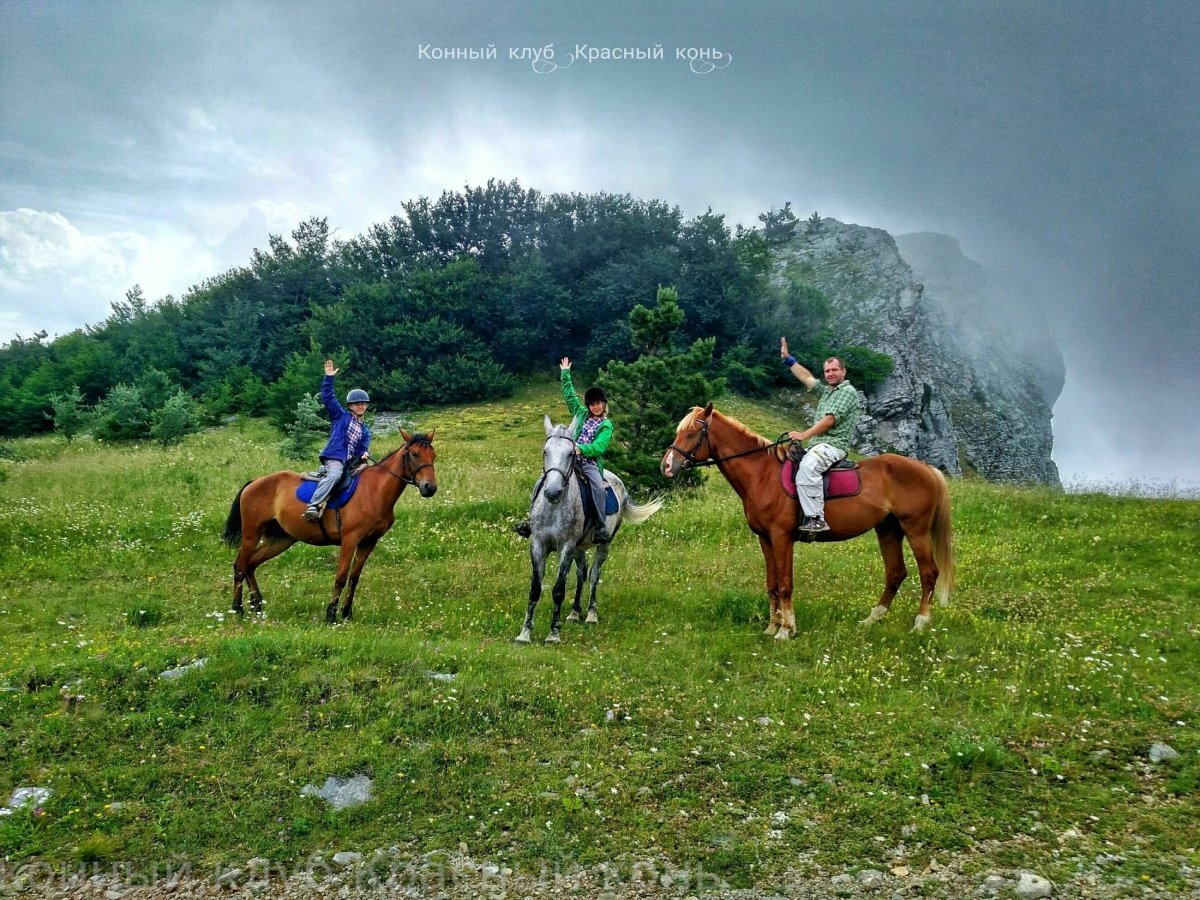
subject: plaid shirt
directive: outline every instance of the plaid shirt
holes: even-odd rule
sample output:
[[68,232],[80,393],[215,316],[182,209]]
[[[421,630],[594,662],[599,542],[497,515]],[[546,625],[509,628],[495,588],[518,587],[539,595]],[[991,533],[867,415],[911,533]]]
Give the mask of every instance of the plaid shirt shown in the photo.
[[348,450],[347,459],[351,459],[362,453],[362,447],[364,436],[364,430],[361,422],[356,419],[352,418],[347,428],[347,444]]
[[817,422],[827,414],[835,416],[835,424],[829,431],[812,439],[814,443],[824,442],[848,453],[851,449],[852,436],[860,413],[859,397],[857,391],[848,381],[844,381],[836,388],[831,388],[826,384],[819,383],[810,390],[821,393],[816,414]]

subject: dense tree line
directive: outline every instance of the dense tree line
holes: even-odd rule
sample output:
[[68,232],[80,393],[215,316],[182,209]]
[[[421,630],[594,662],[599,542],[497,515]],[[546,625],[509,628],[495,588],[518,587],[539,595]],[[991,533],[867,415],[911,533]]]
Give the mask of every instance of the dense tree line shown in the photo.
[[41,333],[0,346],[0,434],[19,435],[52,428],[56,399],[63,408],[103,405],[119,385],[126,405],[139,396],[153,423],[152,392],[164,402],[181,391],[210,419],[233,413],[268,414],[281,425],[293,419],[298,397],[315,389],[322,359],[334,355],[371,392],[377,407],[397,408],[504,396],[522,374],[549,371],[564,354],[591,370],[637,358],[629,317],[636,305],[654,302],[659,286],[673,286],[685,318],[672,340],[684,348],[703,338],[714,342],[708,376],[723,377],[737,390],[756,392],[778,381],[771,354],[780,333],[805,334],[815,355],[827,344],[828,303],[820,292],[801,286],[769,288],[770,248],[762,230],[731,228],[712,210],[689,220],[665,203],[612,194],[543,194],[511,182],[490,181],[485,185],[404,203],[400,214],[347,241],[335,239],[325,219],[303,221],[287,239],[275,234],[247,263],[192,288],[185,296],[151,302],[135,286],[104,321],[50,341]]

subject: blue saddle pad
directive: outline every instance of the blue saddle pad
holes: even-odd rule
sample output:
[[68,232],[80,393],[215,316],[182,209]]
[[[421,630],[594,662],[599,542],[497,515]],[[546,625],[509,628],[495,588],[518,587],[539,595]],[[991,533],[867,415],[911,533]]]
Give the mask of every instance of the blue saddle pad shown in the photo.
[[[620,508],[615,492],[612,486],[606,483],[605,488],[605,517],[616,514]],[[581,492],[585,508],[586,514],[590,516],[594,514],[594,504],[592,500],[592,496],[586,481],[581,479]]]
[[[355,476],[344,490],[333,495],[326,504],[328,508],[340,508],[347,504],[352,497],[358,484],[360,476]],[[296,492],[296,497],[307,505],[311,501],[318,482],[314,481],[302,481]]]

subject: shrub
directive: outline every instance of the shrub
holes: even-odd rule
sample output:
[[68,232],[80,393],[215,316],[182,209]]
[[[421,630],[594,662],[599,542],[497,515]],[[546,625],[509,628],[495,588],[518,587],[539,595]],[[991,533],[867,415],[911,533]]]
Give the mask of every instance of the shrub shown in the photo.
[[164,447],[179,443],[189,434],[199,431],[201,421],[200,410],[194,400],[181,389],[176,389],[175,393],[169,396],[163,405],[152,413],[149,435]]
[[98,439],[112,441],[133,441],[143,439],[149,435],[150,425],[150,415],[141,392],[137,387],[119,383],[97,404],[93,433]]
[[290,459],[305,459],[312,455],[316,442],[325,435],[328,425],[321,402],[316,394],[306,394],[295,404],[293,421],[283,426],[286,437],[279,445],[279,452]]
[[53,421],[55,430],[64,436],[69,443],[76,434],[86,429],[91,417],[85,405],[83,395],[77,385],[72,385],[67,392],[51,397],[52,413],[48,415]]

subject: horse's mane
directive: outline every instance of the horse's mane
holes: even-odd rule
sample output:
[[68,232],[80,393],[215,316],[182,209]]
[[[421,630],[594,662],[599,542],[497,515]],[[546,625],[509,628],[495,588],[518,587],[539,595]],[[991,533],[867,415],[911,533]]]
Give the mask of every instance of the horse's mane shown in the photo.
[[[746,437],[755,441],[762,447],[772,446],[774,442],[758,434],[736,419],[713,409],[712,416],[718,417],[730,427]],[[677,430],[694,424],[699,415],[705,411],[703,407],[694,407],[684,418],[677,427]]]
[[415,444],[421,444],[427,446],[431,446],[431,441],[426,433],[416,433],[411,436],[409,440],[405,442],[395,449],[391,451],[377,462],[382,463],[398,453],[406,447]]

